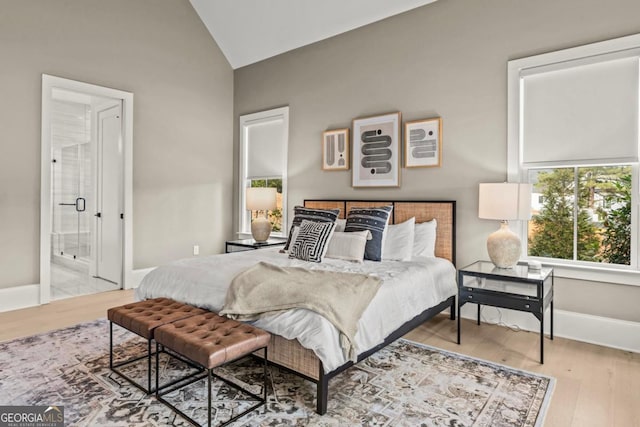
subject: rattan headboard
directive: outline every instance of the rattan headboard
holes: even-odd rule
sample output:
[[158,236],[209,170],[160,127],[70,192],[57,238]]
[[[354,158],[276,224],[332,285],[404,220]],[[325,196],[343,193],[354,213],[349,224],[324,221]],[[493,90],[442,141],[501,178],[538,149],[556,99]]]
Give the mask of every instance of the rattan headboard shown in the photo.
[[455,227],[456,201],[395,201],[373,200],[348,200],[326,199],[307,199],[303,202],[305,207],[321,209],[340,209],[340,218],[344,218],[351,207],[371,207],[389,205],[393,205],[391,224],[401,223],[414,216],[417,223],[428,221],[435,218],[437,222],[437,232],[435,253],[437,257],[448,259],[455,265]]

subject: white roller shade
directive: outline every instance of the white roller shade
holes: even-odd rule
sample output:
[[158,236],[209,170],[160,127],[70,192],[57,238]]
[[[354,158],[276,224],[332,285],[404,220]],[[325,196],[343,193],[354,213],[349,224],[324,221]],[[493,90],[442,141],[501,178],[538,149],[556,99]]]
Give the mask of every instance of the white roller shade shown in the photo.
[[637,57],[597,62],[585,65],[573,66],[527,75],[522,79],[522,161],[524,166],[541,166],[580,165],[638,162],[638,91],[639,65]]
[[285,153],[284,150],[285,145],[284,142],[285,135],[284,120],[278,117],[274,119],[248,125],[246,128],[247,136],[246,140],[248,157],[247,160],[247,179],[253,179],[275,177],[283,175]]

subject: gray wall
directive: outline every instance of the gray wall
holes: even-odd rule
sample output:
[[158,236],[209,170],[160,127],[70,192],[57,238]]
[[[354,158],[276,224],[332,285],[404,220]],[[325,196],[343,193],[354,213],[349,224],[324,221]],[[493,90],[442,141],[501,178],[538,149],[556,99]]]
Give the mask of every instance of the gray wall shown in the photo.
[[[485,247],[486,236],[498,227],[496,223],[477,219],[477,186],[479,182],[503,181],[506,177],[507,61],[527,56],[640,32],[640,3],[636,0],[541,0],[537,1],[491,0],[476,1],[442,0],[435,3],[235,71],[235,124],[239,115],[282,105],[290,105],[289,178],[289,208],[306,198],[337,198],[454,199],[458,201],[457,265],[463,266],[477,259],[487,259]],[[441,115],[443,119],[443,166],[437,169],[403,169],[401,189],[351,189],[350,172],[322,172],[321,167],[320,133],[329,128],[350,127],[352,118],[394,111],[402,112],[404,121]],[[640,322],[640,312],[633,302],[640,300],[640,287],[635,287],[559,279],[556,290],[556,308]],[[238,135],[234,124],[235,139],[234,160],[237,165]]]
[[0,158],[4,161],[0,171],[0,288],[39,283],[40,144],[41,78],[43,73],[134,92],[134,171],[133,182],[134,220],[134,268],[144,268],[191,255],[193,244],[200,243],[202,255],[219,252],[232,227],[232,181],[233,71],[187,0],[28,0],[0,0]]

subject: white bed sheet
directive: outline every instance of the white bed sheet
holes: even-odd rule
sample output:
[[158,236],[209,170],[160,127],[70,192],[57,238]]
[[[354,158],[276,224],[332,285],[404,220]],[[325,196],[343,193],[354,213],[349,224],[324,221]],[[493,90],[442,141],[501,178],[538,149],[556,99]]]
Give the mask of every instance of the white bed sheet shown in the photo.
[[[336,259],[326,259],[321,263],[312,263],[290,258],[275,248],[264,249],[180,260],[157,268],[147,274],[136,291],[137,300],[165,297],[218,312],[223,307],[228,286],[236,275],[260,261],[282,266],[369,274],[382,278],[383,284],[360,319],[355,339],[355,346],[359,354],[383,342],[384,338],[416,315],[457,293],[455,268],[449,261],[439,258],[416,258],[408,262],[392,261],[355,263]],[[297,309],[263,317],[252,324],[258,327],[288,339],[297,339],[305,347],[313,350],[323,363],[325,372],[330,372],[349,360],[340,348],[338,330],[321,315],[306,309]]]

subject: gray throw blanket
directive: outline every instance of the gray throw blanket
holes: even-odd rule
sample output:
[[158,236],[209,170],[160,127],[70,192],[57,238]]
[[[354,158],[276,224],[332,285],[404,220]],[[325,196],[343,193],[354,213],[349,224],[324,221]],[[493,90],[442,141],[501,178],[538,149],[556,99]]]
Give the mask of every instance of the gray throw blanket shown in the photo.
[[272,314],[277,311],[300,308],[308,309],[320,314],[330,321],[340,331],[340,343],[343,350],[350,360],[356,361],[357,354],[353,344],[358,322],[366,308],[375,295],[381,284],[381,279],[361,274],[315,270],[293,267],[281,267],[261,262],[236,276],[233,280],[226,296],[225,304],[220,314],[241,321],[249,321],[258,319],[264,314]]

